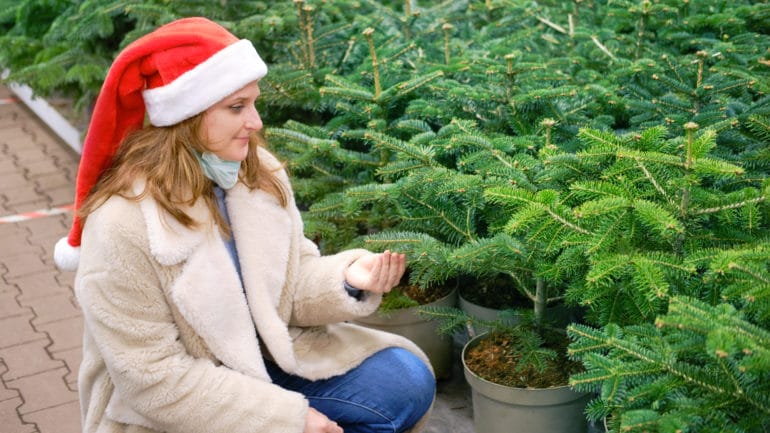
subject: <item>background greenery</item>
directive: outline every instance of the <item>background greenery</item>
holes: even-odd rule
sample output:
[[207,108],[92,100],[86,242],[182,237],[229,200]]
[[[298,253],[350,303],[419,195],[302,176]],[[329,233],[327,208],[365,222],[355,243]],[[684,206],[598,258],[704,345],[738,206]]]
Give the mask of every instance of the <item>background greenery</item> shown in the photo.
[[770,5],[765,1],[678,0],[470,1],[152,1],[0,0],[0,64],[12,72],[8,79],[27,83],[41,95],[70,97],[87,113],[113,56],[122,46],[158,25],[182,16],[205,15],[253,41],[270,68],[259,104],[272,148],[288,162],[309,235],[328,253],[354,245],[396,249],[409,253],[411,280],[427,288],[458,278],[464,281],[506,277],[510,291],[530,300],[541,313],[546,303],[565,302],[586,308],[585,322],[570,326],[571,355],[584,363],[587,371],[572,377],[573,386],[598,393],[587,414],[591,418],[609,417],[612,431],[707,432],[761,432],[770,430],[770,247],[768,240],[770,181]]

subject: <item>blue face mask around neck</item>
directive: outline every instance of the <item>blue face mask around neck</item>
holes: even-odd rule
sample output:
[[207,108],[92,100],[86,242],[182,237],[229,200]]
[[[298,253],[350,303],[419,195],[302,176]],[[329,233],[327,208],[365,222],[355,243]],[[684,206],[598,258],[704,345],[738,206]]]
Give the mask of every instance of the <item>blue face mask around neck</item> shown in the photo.
[[201,154],[195,150],[194,153],[202,168],[205,176],[214,182],[220,187],[224,189],[229,189],[233,187],[237,181],[241,163],[240,161],[230,161],[222,159],[210,152],[205,152]]

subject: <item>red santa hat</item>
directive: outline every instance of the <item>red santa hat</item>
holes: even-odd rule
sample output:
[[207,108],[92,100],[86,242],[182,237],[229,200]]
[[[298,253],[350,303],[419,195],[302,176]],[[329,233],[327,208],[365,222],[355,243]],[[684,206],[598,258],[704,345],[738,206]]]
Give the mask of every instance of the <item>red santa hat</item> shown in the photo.
[[[205,18],[194,17],[181,19],[165,25],[131,43],[117,56],[108,73],[97,99],[83,147],[76,184],[75,211],[79,208],[104,171],[108,168],[119,145],[127,134],[143,127],[145,114],[152,125],[161,127],[175,124],[198,114],[249,83],[266,76],[267,67],[249,40],[239,39],[221,26]],[[54,253],[54,261],[61,270],[76,270],[78,263],[82,228],[80,219],[75,216],[69,235],[57,242]]]

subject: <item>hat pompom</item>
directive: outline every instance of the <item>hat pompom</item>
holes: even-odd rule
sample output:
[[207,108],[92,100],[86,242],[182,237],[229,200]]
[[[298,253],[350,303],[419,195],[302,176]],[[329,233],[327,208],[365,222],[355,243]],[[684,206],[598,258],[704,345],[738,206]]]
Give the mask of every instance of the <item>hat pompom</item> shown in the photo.
[[54,253],[54,262],[60,270],[69,271],[75,271],[78,267],[80,255],[80,247],[74,247],[69,244],[67,237],[63,237],[55,244]]

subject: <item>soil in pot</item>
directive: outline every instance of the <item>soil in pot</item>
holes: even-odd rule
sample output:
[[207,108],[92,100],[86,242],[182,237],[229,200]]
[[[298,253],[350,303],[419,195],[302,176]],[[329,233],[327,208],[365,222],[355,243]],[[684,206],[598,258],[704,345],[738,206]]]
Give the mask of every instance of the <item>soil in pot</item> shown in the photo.
[[452,287],[448,285],[429,289],[425,289],[417,285],[411,284],[401,284],[385,295],[380,306],[379,313],[386,313],[395,310],[424,305],[434,302],[448,295],[452,291]]
[[513,309],[525,309],[531,307],[531,302],[518,291],[511,277],[503,274],[483,278],[461,277],[458,281],[459,295],[463,298],[477,305],[498,310]]
[[479,376],[491,382],[512,387],[527,388],[546,388],[567,385],[570,375],[582,370],[582,364],[578,361],[571,360],[566,356],[569,340],[565,333],[557,329],[545,331],[545,347],[556,351],[556,357],[550,360],[543,371],[539,371],[532,365],[519,365],[522,360],[522,353],[515,347],[514,336],[503,333],[494,333],[483,339],[476,345],[466,352],[465,363],[469,369]]
[[[453,363],[452,344],[452,336],[440,334],[438,330],[438,322],[431,321],[419,315],[418,309],[421,305],[447,308],[455,306],[456,300],[456,291],[451,287],[436,288],[435,290],[423,290],[417,286],[407,285],[402,285],[387,294],[377,312],[369,316],[356,319],[354,323],[400,335],[412,341],[423,350],[430,360],[437,379],[446,379],[451,376]],[[411,295],[419,300],[410,299]]]
[[[464,346],[462,357],[465,377],[472,390],[473,414],[475,432],[483,433],[510,433],[514,430],[518,433],[586,433],[588,425],[584,414],[586,405],[593,395],[587,393],[576,392],[567,385],[561,386],[551,386],[544,381],[537,382],[544,387],[537,388],[518,377],[507,381],[515,386],[509,386],[492,381],[506,382],[509,377],[505,373],[501,374],[497,370],[506,371],[510,374],[522,365],[528,365],[524,358],[518,359],[515,352],[522,352],[522,341],[537,346],[538,341],[523,335],[517,335],[518,341],[511,341],[509,335],[522,333],[509,331],[506,335],[489,333],[474,337]],[[469,359],[482,373],[491,377],[484,378],[469,366]],[[561,375],[554,373],[546,374],[553,382],[558,382]],[[488,364],[493,367],[491,376],[488,367],[482,368],[477,367]],[[487,344],[482,343],[491,338],[492,348]],[[481,343],[479,350],[473,349]],[[528,372],[524,370],[520,376]]]

